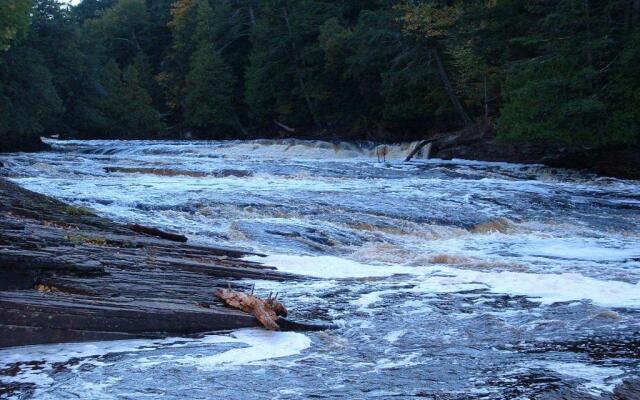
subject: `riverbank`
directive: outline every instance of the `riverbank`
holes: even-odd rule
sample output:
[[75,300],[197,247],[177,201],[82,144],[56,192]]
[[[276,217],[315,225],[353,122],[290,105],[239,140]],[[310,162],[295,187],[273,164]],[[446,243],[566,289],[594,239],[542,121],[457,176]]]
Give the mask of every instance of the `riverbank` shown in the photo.
[[526,164],[541,164],[556,168],[562,168],[589,172],[604,176],[626,179],[640,179],[640,149],[629,147],[575,147],[557,145],[526,143],[513,143],[500,140],[491,127],[472,127],[449,133],[431,135],[419,144],[431,143],[431,157],[446,159],[464,159],[478,161],[503,162]]
[[134,225],[129,226],[112,222],[91,212],[24,189],[0,177],[0,347],[46,343],[185,335],[211,331],[257,326],[257,320],[251,315],[224,307],[212,294],[216,288],[231,287],[246,291],[248,284],[237,279],[288,280],[294,277],[256,263],[241,260],[247,253],[229,249],[189,245],[185,237]]
[[482,143],[453,145],[436,151],[433,156],[438,158],[449,159],[453,158],[483,161],[509,162],[527,164],[541,164],[556,168],[561,168],[575,170],[582,170],[602,176],[635,180],[640,179],[640,152],[636,149],[604,148],[600,149],[551,147],[542,145],[519,144],[507,144],[494,139]]
[[17,135],[1,136],[0,139],[0,153],[25,152],[34,152],[47,150],[51,148],[43,142],[39,136],[24,135],[24,136]]

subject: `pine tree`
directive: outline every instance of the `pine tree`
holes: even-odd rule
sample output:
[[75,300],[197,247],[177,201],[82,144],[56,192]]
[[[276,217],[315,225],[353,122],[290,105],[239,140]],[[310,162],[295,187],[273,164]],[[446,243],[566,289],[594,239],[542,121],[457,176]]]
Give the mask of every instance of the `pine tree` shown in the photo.
[[217,126],[235,126],[236,120],[232,104],[233,88],[234,81],[231,70],[224,62],[211,44],[202,43],[192,58],[191,68],[186,81],[185,114],[185,122],[187,126],[195,128],[209,128]]
[[604,145],[608,140],[605,136],[606,123],[608,119],[606,102],[603,89],[609,85],[607,75],[610,64],[618,58],[615,49],[617,37],[616,29],[598,21],[614,18],[619,11],[614,8],[616,2],[601,2],[562,0],[549,3],[532,3],[520,8],[519,15],[512,15],[513,20],[526,20],[519,35],[509,40],[521,46],[521,58],[507,61],[503,67],[507,74],[503,91],[504,101],[497,124],[499,136],[506,140],[535,141],[576,145]]
[[607,127],[607,144],[618,145],[640,145],[640,67],[640,26],[632,30],[624,44],[620,57],[612,67],[613,71],[607,95],[607,101],[612,115]]
[[29,13],[32,1],[30,0],[3,0],[0,4],[0,51],[5,51],[9,49],[12,42],[16,37],[24,33],[27,29],[29,21]]
[[640,68],[640,8],[638,0],[472,1],[425,0],[406,2],[375,0],[331,2],[324,0],[85,0],[70,8],[59,0],[1,0],[0,5],[0,134],[33,139],[47,132],[86,138],[98,136],[142,136],[161,128],[161,119],[177,129],[188,128],[212,134],[234,130],[245,136],[247,129],[264,134],[293,126],[299,134],[311,131],[379,140],[417,140],[432,131],[454,130],[465,120],[483,120],[496,125],[499,138],[510,141],[541,142],[575,146],[637,146],[640,142]]
[[269,121],[280,118],[289,124],[318,127],[323,124],[319,109],[319,102],[327,96],[326,82],[322,80],[323,60],[322,50],[319,45],[320,25],[338,13],[339,7],[333,8],[322,2],[303,0],[296,1],[261,1],[261,17],[257,22],[252,34],[252,47],[246,77],[246,101],[253,115],[262,120]]
[[152,106],[151,98],[146,90],[141,86],[136,68],[132,65],[127,67],[123,73],[114,60],[110,60],[106,65],[103,83],[106,93],[101,103],[101,110],[109,120],[109,124],[104,128],[108,134],[113,134],[120,137],[135,137],[162,129],[162,125],[159,114]]
[[152,100],[147,90],[141,84],[139,77],[138,71],[134,65],[129,65],[124,71],[122,77],[122,102],[125,104],[128,111],[122,115],[122,123],[131,134],[138,134],[153,133],[163,127],[158,112],[152,107]]
[[0,143],[17,142],[28,143],[38,139],[39,135],[54,122],[58,114],[63,111],[63,103],[56,91],[51,73],[46,66],[46,61],[38,52],[28,48],[18,47],[7,51],[0,60]]
[[196,0],[194,4],[195,8],[195,30],[191,39],[198,45],[190,60],[189,71],[186,78],[184,105],[185,123],[187,127],[203,130],[205,129],[239,127],[239,121],[234,106],[234,89],[235,81],[232,70],[222,57],[215,45],[218,32],[217,33],[215,23],[216,15],[208,0]]

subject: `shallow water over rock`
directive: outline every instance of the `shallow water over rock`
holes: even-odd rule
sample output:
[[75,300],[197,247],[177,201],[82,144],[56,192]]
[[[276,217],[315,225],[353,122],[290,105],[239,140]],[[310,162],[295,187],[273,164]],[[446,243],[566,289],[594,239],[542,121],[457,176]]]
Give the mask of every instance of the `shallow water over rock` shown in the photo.
[[640,375],[640,183],[535,166],[460,161],[424,160],[401,163],[410,146],[393,146],[388,164],[377,164],[371,144],[288,141],[221,142],[181,142],[55,141],[51,152],[2,156],[10,178],[27,188],[93,209],[116,220],[157,226],[187,234],[191,241],[252,249],[269,256],[256,260],[317,279],[293,283],[255,282],[258,294],[277,293],[298,320],[337,322],[339,329],[316,333],[271,333],[249,329],[191,339],[144,340],[15,348],[0,351],[0,382],[17,398],[243,398],[348,398],[529,399],[563,393],[571,398],[608,397],[618,383]]

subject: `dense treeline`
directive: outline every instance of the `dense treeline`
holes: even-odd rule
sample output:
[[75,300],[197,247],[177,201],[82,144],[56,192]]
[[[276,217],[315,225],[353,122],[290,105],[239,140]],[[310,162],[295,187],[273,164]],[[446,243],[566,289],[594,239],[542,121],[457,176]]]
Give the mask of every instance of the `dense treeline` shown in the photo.
[[431,132],[451,130],[473,123],[485,122],[495,127],[500,139],[584,146],[626,146],[640,142],[640,0],[468,0],[464,1],[304,0],[85,0],[72,8],[56,0],[3,0],[0,6],[0,137],[5,141],[58,133],[70,137],[157,137],[186,132],[209,138],[313,134],[330,138],[362,138],[391,141],[419,138]]

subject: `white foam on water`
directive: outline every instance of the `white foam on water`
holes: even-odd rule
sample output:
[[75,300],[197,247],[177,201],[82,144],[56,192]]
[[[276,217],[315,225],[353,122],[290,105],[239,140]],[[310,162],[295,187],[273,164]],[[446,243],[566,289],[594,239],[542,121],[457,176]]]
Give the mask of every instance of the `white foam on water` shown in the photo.
[[487,286],[492,292],[526,296],[545,304],[578,300],[589,300],[601,306],[616,307],[640,307],[640,284],[632,284],[625,282],[610,280],[601,280],[589,277],[576,273],[549,274],[524,273],[507,271],[497,272],[482,272],[467,270],[457,270],[453,268],[446,268],[448,272],[454,274],[453,283],[458,284],[457,280],[468,282],[477,282]]
[[108,377],[104,379],[96,382],[82,381],[77,388],[73,388],[76,395],[81,398],[96,400],[108,400],[118,398],[111,394],[111,388],[122,380],[122,378]]
[[194,365],[200,368],[208,369],[215,368],[223,365],[230,366],[235,366],[255,363],[261,361],[291,356],[298,354],[311,346],[311,340],[306,336],[302,334],[293,332],[278,332],[268,331],[261,329],[241,329],[231,334],[236,343],[248,345],[245,347],[233,349],[220,353],[208,356],[193,356],[191,355],[176,359],[171,361],[176,363]]
[[96,357],[111,354],[147,351],[154,350],[161,347],[183,347],[195,343],[206,344],[226,343],[235,340],[225,335],[209,335],[199,339],[187,338],[147,339],[121,340],[97,342],[71,343],[14,347],[0,350],[0,367],[18,363],[35,362],[58,363],[66,362],[72,359],[81,359],[91,357]]
[[[226,351],[214,355],[201,357],[187,356],[182,358],[165,355],[158,357],[141,357],[137,361],[139,367],[150,367],[161,364],[170,363],[194,364],[200,367],[210,368],[224,364],[233,365],[240,365],[298,354],[312,345],[310,339],[303,334],[291,332],[272,332],[259,329],[240,329],[228,335],[208,335],[199,339],[181,338],[171,338],[155,340],[142,339],[98,342],[43,345],[16,347],[0,350],[0,369],[16,363],[39,362],[37,366],[22,364],[19,372],[14,376],[0,376],[0,382],[9,383],[34,383],[40,393],[55,382],[50,375],[53,369],[53,364],[67,362],[73,359],[89,359],[110,354],[143,352],[157,350],[163,348],[206,347],[215,350],[215,344],[232,343],[246,346]],[[104,387],[97,383],[92,390],[99,391]]]
[[[640,283],[635,284],[612,280],[602,280],[575,273],[565,273],[551,274],[505,271],[479,271],[443,266],[433,266],[411,267],[399,265],[371,265],[332,256],[320,256],[270,255],[265,258],[249,257],[252,261],[260,262],[277,267],[281,271],[321,278],[334,279],[381,277],[403,274],[411,275],[416,286],[411,289],[398,289],[404,291],[430,293],[447,293],[479,289],[486,289],[494,293],[526,296],[540,303],[547,304],[580,300],[587,300],[602,306],[613,307],[640,307]],[[362,299],[362,306],[367,306],[378,300],[375,293]]]
[[[46,143],[50,144],[56,148],[63,149],[67,147],[78,146],[82,149],[99,154],[153,155],[188,154],[195,157],[204,156],[243,158],[282,159],[311,160],[336,159],[377,159],[374,142],[353,143],[349,142],[330,142],[318,140],[278,139],[268,139],[244,141],[237,140],[219,141],[144,141],[131,142],[116,140],[91,140],[87,141],[44,139]],[[403,161],[418,142],[406,142],[386,145],[388,152],[386,157],[387,161]],[[423,159],[425,155],[421,150],[414,158]]]
[[617,242],[611,237],[604,239],[580,238],[562,238],[554,237],[542,238],[531,235],[526,237],[526,241],[517,245],[515,250],[521,253],[530,255],[530,257],[545,257],[576,260],[582,260],[598,262],[607,261],[624,261],[631,258],[640,256],[640,249],[629,244]]
[[385,294],[392,294],[398,291],[395,289],[391,290],[386,290],[376,291],[368,293],[362,295],[357,299],[350,303],[358,307],[358,311],[365,312],[369,312],[372,305],[380,301]]
[[398,357],[397,359],[393,359],[384,358],[377,360],[375,368],[370,372],[379,372],[380,370],[393,369],[398,369],[405,368],[421,364],[417,361],[414,361],[419,358],[420,354],[416,353]]
[[[36,388],[35,398],[45,397],[47,389],[56,383],[52,376],[54,364],[68,362],[73,359],[84,360],[71,369],[91,359],[94,364],[101,363],[93,358],[110,354],[129,353],[155,350],[161,347],[180,347],[187,346],[196,342],[206,344],[223,343],[233,339],[220,335],[211,335],[200,339],[172,338],[153,340],[148,339],[56,344],[15,347],[0,350],[0,370],[20,362],[20,369],[15,376],[0,375],[0,383],[34,384]],[[93,387],[96,396],[91,398],[99,398],[97,391],[101,389],[100,385]]]
[[415,272],[415,268],[409,267],[365,264],[350,260],[333,256],[275,255],[267,255],[266,257],[254,256],[245,257],[247,260],[277,267],[279,271],[318,278],[335,279],[377,277],[384,277],[396,274],[409,274]]
[[604,392],[612,392],[615,386],[621,382],[624,372],[621,368],[599,366],[574,362],[546,361],[532,364],[533,366],[543,368],[558,373],[558,374],[585,381],[581,386],[589,392],[593,394],[598,395]]
[[407,332],[404,330],[395,330],[390,332],[384,336],[384,339],[390,343],[394,343],[402,337]]

